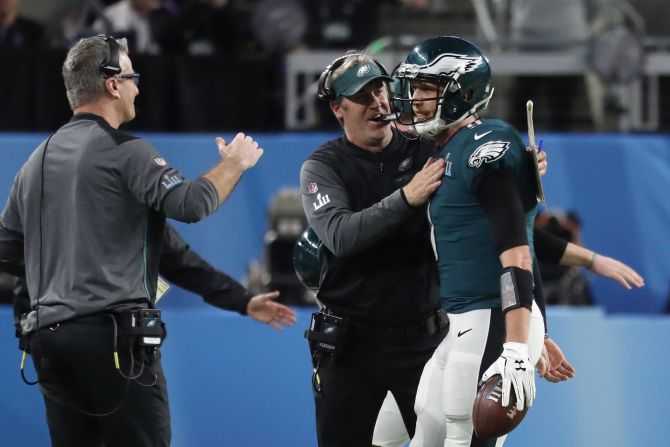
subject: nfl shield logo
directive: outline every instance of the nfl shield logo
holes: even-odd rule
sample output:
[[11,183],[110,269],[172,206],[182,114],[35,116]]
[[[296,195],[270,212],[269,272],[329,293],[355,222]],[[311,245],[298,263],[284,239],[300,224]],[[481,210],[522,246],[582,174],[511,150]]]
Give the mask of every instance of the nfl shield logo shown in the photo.
[[161,157],[156,157],[155,159],[154,157],[154,162],[159,166],[164,166],[167,164],[165,160]]
[[313,182],[308,185],[308,192],[312,194],[316,193],[318,191],[318,187],[316,182]]

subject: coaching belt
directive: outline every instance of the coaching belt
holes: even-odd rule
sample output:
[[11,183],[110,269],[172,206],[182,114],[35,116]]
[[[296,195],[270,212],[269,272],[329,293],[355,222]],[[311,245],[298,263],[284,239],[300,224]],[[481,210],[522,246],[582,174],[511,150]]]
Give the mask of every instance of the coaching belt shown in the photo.
[[397,343],[414,341],[432,335],[438,331],[448,327],[449,323],[447,312],[440,308],[424,320],[418,323],[411,325],[396,327],[386,327],[374,326],[354,321],[350,321],[353,337],[360,340],[364,340]]

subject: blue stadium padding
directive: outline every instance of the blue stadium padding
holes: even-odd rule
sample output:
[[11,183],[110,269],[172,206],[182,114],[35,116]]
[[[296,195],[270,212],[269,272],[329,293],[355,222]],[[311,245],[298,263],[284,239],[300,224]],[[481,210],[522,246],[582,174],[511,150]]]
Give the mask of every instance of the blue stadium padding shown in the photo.
[[[549,173],[544,179],[548,207],[577,211],[582,218],[584,243],[603,253],[616,257],[631,265],[645,276],[647,285],[643,290],[628,292],[611,281],[595,278],[592,282],[596,301],[611,313],[661,313],[667,304],[670,280],[670,204],[667,195],[670,190],[670,137],[665,135],[542,134],[545,149],[549,155]],[[209,260],[236,278],[242,278],[249,262],[260,255],[263,233],[267,227],[266,210],[272,196],[283,187],[298,188],[300,164],[315,148],[335,134],[321,133],[256,134],[265,154],[257,166],[245,175],[232,196],[217,213],[204,222],[193,225],[177,224],[179,229],[190,243]],[[192,178],[200,174],[219,160],[213,134],[146,134],[148,138],[162,151],[168,161]],[[0,202],[6,197],[15,174],[30,152],[46,135],[0,133]],[[171,304],[176,305],[189,302],[175,299]],[[235,135],[223,135],[229,142]]]
[[664,248],[670,247],[670,201],[667,196],[670,186],[670,137],[655,135],[564,135],[552,134],[545,137],[545,148],[548,153],[550,170],[544,181],[548,207],[577,211],[582,218],[584,243],[592,248],[628,263],[646,278],[646,287],[640,291],[628,292],[609,280],[594,278],[595,299],[610,312],[656,313],[663,311],[667,302],[670,282],[670,251]]
[[[189,308],[166,308],[164,314],[170,332],[162,351],[171,405],[174,447],[212,446],[283,447],[311,447],[316,445],[310,380],[311,366],[302,334],[308,323],[310,309],[299,310],[297,325],[281,333],[245,318],[199,304]],[[607,316],[596,308],[554,308],[549,308],[550,330],[577,371],[577,378],[556,385],[539,380],[537,401],[520,427],[510,435],[508,445],[555,447],[618,447],[667,445],[670,433],[667,417],[670,412],[670,392],[666,383],[670,373],[670,358],[667,354],[670,337],[670,316]],[[8,447],[32,447],[49,445],[42,401],[38,388],[23,384],[18,373],[20,355],[11,331],[11,311],[5,306],[0,306],[0,357],[0,445]],[[172,290],[166,299],[185,299],[178,290]],[[28,365],[28,376],[33,377],[32,365]]]

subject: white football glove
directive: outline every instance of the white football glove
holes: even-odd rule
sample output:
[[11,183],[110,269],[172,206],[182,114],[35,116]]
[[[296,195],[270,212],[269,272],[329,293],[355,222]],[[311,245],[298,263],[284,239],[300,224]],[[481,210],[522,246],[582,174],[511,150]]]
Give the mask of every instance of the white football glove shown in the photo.
[[536,393],[534,374],[534,368],[529,360],[528,345],[521,343],[509,342],[503,344],[503,351],[501,355],[486,371],[482,377],[482,383],[494,375],[500,374],[502,378],[502,405],[506,407],[509,403],[510,393],[510,385],[513,385],[514,391],[517,397],[516,406],[517,410],[522,411],[524,407],[524,401],[528,407],[532,406]]

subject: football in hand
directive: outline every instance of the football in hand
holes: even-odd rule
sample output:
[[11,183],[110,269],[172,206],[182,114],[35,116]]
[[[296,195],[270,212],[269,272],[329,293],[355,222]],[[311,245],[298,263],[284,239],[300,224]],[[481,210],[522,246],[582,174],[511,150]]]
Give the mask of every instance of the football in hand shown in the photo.
[[499,374],[491,377],[480,387],[476,396],[473,408],[473,418],[474,430],[479,438],[494,438],[502,436],[512,431],[523,419],[527,412],[528,408],[526,405],[522,411],[516,410],[516,396],[512,387],[509,404],[506,408],[502,406],[502,378]]

